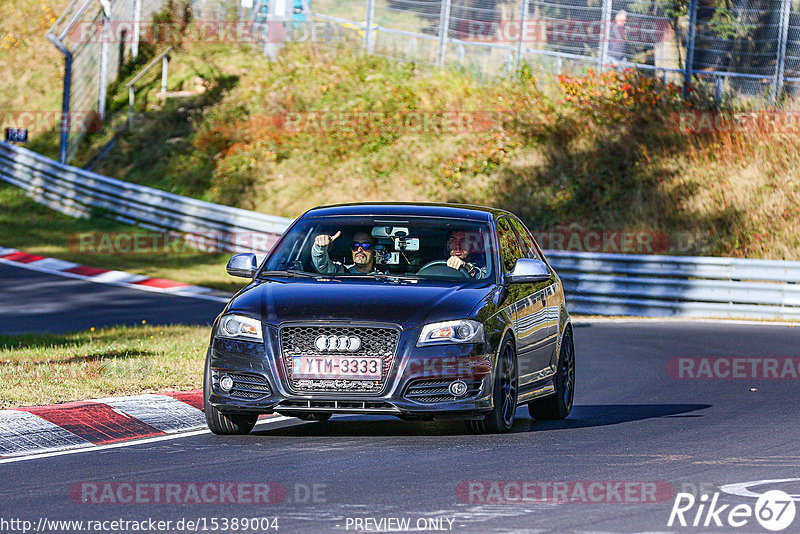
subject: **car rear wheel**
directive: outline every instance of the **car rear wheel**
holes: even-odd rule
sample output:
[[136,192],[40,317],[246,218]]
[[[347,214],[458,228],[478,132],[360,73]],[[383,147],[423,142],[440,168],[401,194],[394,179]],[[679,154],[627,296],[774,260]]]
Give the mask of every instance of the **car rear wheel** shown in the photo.
[[517,404],[518,380],[516,350],[513,339],[509,336],[504,341],[498,360],[494,383],[493,403],[495,408],[483,418],[478,420],[468,420],[467,424],[470,431],[478,433],[503,433],[509,431],[513,426]]
[[204,384],[203,391],[205,416],[208,427],[213,433],[223,435],[241,435],[248,434],[256,424],[258,416],[257,414],[231,414],[222,412],[210,404],[209,400],[211,391],[211,384],[210,367],[207,359],[204,376]]
[[554,379],[555,394],[542,399],[531,401],[528,405],[529,412],[532,418],[546,420],[563,420],[569,415],[573,404],[575,381],[575,359],[574,348],[571,331],[567,330],[563,337],[559,359],[559,367]]
[[307,413],[298,413],[293,416],[304,421],[315,422],[323,422],[328,421],[331,417],[332,413]]

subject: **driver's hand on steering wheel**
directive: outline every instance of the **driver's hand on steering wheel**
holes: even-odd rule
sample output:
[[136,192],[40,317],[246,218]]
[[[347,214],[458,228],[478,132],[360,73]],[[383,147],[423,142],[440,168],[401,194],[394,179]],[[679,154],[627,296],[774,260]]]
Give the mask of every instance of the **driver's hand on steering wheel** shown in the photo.
[[446,263],[448,267],[458,270],[465,266],[466,262],[460,258],[456,256],[451,256]]

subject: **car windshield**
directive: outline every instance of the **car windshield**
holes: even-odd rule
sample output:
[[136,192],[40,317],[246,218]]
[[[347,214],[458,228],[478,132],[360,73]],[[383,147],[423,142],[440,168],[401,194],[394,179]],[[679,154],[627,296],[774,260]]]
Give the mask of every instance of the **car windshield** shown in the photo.
[[362,276],[445,280],[457,282],[485,281],[494,277],[494,241],[489,224],[462,219],[403,217],[328,217],[306,217],[297,222],[282,239],[268,257],[260,273],[261,278],[278,272],[305,273],[313,275],[348,276]]

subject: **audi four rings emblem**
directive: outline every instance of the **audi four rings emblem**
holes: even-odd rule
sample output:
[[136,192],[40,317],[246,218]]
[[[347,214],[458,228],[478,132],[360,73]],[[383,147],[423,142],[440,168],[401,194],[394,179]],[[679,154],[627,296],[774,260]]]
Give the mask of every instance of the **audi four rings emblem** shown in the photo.
[[345,351],[354,352],[358,351],[361,346],[361,338],[354,336],[327,336],[321,335],[316,338],[314,345],[320,351]]

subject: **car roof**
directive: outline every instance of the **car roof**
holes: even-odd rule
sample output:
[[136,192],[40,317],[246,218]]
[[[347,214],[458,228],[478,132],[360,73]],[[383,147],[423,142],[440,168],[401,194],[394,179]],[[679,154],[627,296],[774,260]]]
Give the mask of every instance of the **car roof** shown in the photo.
[[434,203],[412,203],[386,202],[384,203],[352,203],[315,207],[305,213],[302,217],[333,216],[404,216],[460,218],[481,221],[488,221],[497,216],[509,213],[503,210],[488,207],[456,204]]

